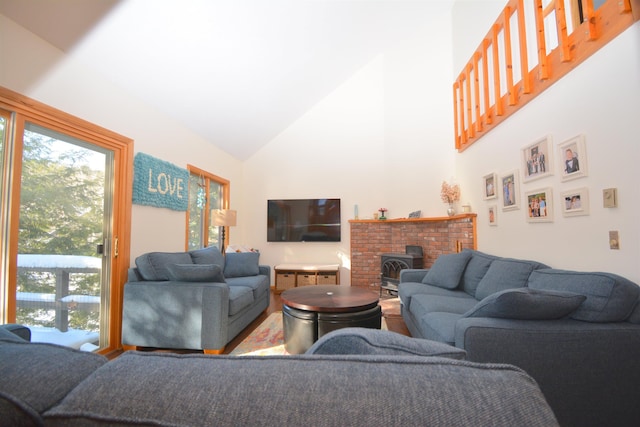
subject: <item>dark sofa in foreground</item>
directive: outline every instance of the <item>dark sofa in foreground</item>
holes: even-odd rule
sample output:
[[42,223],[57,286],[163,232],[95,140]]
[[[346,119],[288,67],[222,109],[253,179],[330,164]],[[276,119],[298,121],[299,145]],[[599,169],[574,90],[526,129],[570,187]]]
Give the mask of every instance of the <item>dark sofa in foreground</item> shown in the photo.
[[[464,352],[450,346],[425,340],[416,340],[386,331],[353,328],[336,331],[322,338],[309,350],[317,354],[264,357],[157,353],[130,351],[110,362],[101,356],[51,344],[28,343],[0,327],[0,426],[132,426],[395,426],[552,427],[558,424],[537,384],[522,370],[509,365],[472,363],[462,360]],[[356,351],[366,354],[335,354]]]
[[479,362],[506,363],[520,367],[532,376],[540,386],[562,426],[640,426],[640,289],[637,284],[612,273],[582,272],[552,269],[538,262],[499,257],[473,250],[465,250],[460,253],[440,256],[430,269],[401,270],[399,292],[403,317],[412,336],[451,344],[466,351],[468,360]]

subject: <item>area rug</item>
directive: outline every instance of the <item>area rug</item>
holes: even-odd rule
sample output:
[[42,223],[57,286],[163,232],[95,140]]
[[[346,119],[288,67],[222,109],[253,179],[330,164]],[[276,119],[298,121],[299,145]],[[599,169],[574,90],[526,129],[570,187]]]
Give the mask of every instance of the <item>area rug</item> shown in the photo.
[[[246,338],[235,348],[228,354],[236,356],[256,356],[279,355],[289,355],[284,347],[284,342],[282,318],[282,312],[278,311],[269,315],[266,320],[262,323]],[[386,321],[383,317],[382,322],[382,329],[387,329]]]
[[383,297],[378,300],[383,312],[383,316],[387,318],[394,318],[401,317],[400,300],[398,297]]

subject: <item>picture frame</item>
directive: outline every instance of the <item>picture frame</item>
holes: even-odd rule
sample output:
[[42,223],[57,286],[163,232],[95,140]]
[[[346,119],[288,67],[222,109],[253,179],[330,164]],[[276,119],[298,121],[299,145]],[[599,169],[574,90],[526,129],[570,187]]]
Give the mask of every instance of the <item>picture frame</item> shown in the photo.
[[497,226],[498,217],[497,206],[498,205],[489,205],[487,209],[488,218],[488,222],[490,226]]
[[513,170],[502,175],[499,182],[502,193],[502,211],[518,210],[519,208],[520,193],[519,184],[519,170]]
[[558,145],[559,162],[561,179],[563,182],[587,176],[587,163],[588,165],[587,159],[586,144],[584,135],[578,135]]
[[417,210],[409,213],[408,218],[420,218],[421,216],[421,210]]
[[486,200],[497,198],[498,191],[497,186],[497,176],[494,172],[483,177],[483,199]]
[[583,187],[565,191],[561,194],[562,210],[563,216],[568,217],[588,215],[590,214],[590,206],[588,188]]
[[523,182],[527,182],[553,175],[553,165],[551,136],[546,136],[523,148],[521,151],[523,174]]
[[553,222],[553,197],[551,188],[547,187],[526,192],[526,198],[525,196],[526,206],[527,222]]

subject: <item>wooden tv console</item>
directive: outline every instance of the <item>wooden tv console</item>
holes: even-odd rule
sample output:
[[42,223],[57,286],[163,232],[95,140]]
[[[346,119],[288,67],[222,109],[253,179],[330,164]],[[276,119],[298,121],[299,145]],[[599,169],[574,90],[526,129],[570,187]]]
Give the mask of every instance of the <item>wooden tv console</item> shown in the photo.
[[275,275],[275,292],[280,293],[288,289],[296,287],[314,285],[339,285],[339,264],[281,264],[274,267]]

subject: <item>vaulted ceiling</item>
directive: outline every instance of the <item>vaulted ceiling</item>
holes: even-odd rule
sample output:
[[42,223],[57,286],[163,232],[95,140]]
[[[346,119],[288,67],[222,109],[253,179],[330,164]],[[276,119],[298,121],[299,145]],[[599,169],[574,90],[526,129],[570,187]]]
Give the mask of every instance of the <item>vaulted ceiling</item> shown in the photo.
[[167,114],[208,141],[241,160],[246,159],[275,137],[377,55],[427,23],[434,8],[450,8],[454,0],[79,0],[0,0],[0,13],[82,62],[152,107]]

